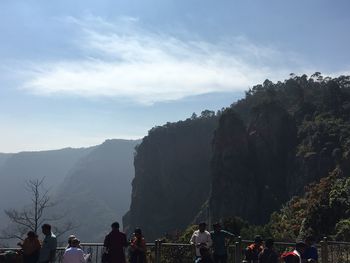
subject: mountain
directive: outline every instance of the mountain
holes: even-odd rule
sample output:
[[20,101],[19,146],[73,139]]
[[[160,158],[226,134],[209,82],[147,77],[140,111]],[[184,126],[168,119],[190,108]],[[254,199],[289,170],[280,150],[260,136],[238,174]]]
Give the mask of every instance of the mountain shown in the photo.
[[10,155],[5,159],[0,167],[0,176],[1,180],[0,189],[0,208],[4,209],[17,207],[27,202],[28,196],[27,192],[25,190],[25,184],[27,180],[38,178],[39,179],[45,177],[45,186],[54,191],[63,180],[63,179],[74,164],[94,148],[88,148],[74,149],[68,148],[59,150],[30,152],[22,152]]
[[73,221],[78,227],[73,231],[83,240],[93,242],[101,241],[105,233],[110,230],[110,224],[115,221],[121,222],[122,216],[128,209],[130,205],[131,193],[131,182],[134,175],[133,160],[135,146],[141,141],[135,140],[108,140],[96,147],[88,154],[79,160],[71,169],[57,191],[56,197],[59,201],[58,210],[67,211],[66,219]]
[[[121,217],[127,210],[130,205],[131,181],[134,175],[133,160],[135,146],[140,142],[136,140],[108,140],[100,145],[87,148],[74,149],[70,148],[49,151],[27,152],[0,155],[0,210],[15,208],[19,210],[30,203],[30,195],[25,189],[27,180],[44,178],[44,187],[48,189],[50,197],[57,204],[46,211],[50,214],[59,215],[63,217],[61,221],[72,222],[79,228],[72,230],[79,238],[88,241],[101,241],[104,231],[109,231],[111,222],[118,220],[121,221]],[[1,213],[0,220],[1,225],[6,226],[8,221],[4,213]]]
[[336,78],[324,77],[317,72],[310,77],[291,74],[289,79],[274,83],[268,80],[248,90],[245,97],[219,113],[208,118],[196,117],[175,123],[153,128],[145,138],[137,149],[134,163],[135,167],[135,177],[133,183],[131,207],[123,220],[128,229],[138,226],[143,228],[147,237],[154,239],[173,231],[185,229],[189,224],[200,220],[219,221],[239,217],[253,224],[262,225],[269,222],[271,214],[277,211],[295,195],[303,195],[305,187],[326,177],[341,164],[343,168],[350,166],[350,76],[340,76]]
[[153,128],[136,149],[136,153],[134,161],[135,169],[135,177],[132,183],[132,199],[129,212],[124,216],[123,221],[126,230],[130,232],[136,227],[141,227],[147,239],[151,240],[165,234],[166,232],[184,228],[191,223],[210,193],[210,174],[211,142],[218,118],[213,112],[205,111],[200,117],[196,117],[175,123],[169,123],[163,126]]

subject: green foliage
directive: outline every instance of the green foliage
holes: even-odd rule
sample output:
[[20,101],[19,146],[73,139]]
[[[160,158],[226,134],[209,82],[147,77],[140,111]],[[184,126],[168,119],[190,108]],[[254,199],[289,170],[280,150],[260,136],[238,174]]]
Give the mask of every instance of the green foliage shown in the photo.
[[334,236],[335,240],[345,241],[349,242],[350,240],[350,220],[348,219],[343,219],[338,222],[335,227],[335,234]]

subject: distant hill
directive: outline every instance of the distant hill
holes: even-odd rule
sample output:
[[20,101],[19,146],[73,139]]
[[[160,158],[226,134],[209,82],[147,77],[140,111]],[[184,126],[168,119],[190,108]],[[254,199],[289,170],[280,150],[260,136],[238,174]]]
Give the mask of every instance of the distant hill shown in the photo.
[[54,209],[61,213],[66,213],[66,220],[73,220],[85,228],[75,229],[74,231],[79,237],[89,241],[100,241],[104,229],[109,230],[110,221],[121,220],[122,215],[126,212],[130,204],[131,182],[133,175],[133,156],[134,148],[139,141],[117,140],[108,140],[102,144],[94,147],[76,149],[68,148],[59,150],[30,152],[22,152],[14,154],[0,154],[0,224],[5,227],[7,222],[3,212],[4,209],[14,208],[19,209],[28,204],[29,195],[25,190],[25,182],[30,179],[45,177],[44,185],[50,190],[50,194],[53,200],[57,200],[58,204]]
[[107,140],[107,141],[93,149],[90,153],[78,161],[69,172],[63,183],[60,186],[55,197],[60,201],[59,209],[69,211],[66,218],[76,223],[79,227],[73,231],[82,239],[88,241],[101,241],[105,233],[110,230],[110,224],[115,221],[121,222],[122,217],[129,208],[131,196],[131,182],[134,175],[133,160],[135,146],[140,142],[136,140]]
[[0,209],[5,209],[19,206],[26,203],[28,197],[26,191],[24,191],[26,180],[45,177],[45,185],[54,191],[59,185],[61,183],[68,172],[76,162],[89,153],[94,147],[88,148],[74,149],[68,148],[59,150],[30,152],[22,152],[10,155],[5,159],[3,159],[3,163],[0,167],[0,176],[1,180],[0,189]]

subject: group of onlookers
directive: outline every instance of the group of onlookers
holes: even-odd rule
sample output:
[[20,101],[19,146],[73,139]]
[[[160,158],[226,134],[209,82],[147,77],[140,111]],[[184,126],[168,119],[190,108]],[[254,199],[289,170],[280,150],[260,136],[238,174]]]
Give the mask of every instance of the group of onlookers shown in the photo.
[[[270,239],[263,240],[260,236],[256,236],[254,242],[244,249],[244,262],[257,263],[276,263],[280,262],[293,263],[316,262],[318,261],[317,249],[313,246],[313,239],[309,237],[304,241],[297,242],[294,250],[285,252],[280,255],[274,250],[274,241]],[[102,257],[102,263],[126,263],[125,250],[129,246],[129,263],[146,263],[146,244],[140,228],[135,229],[133,236],[128,242],[126,235],[119,231],[119,222],[114,222],[111,226],[111,230],[104,240],[104,249]],[[195,263],[226,263],[228,258],[227,253],[227,240],[234,238],[235,235],[222,229],[220,223],[213,224],[213,231],[210,232],[206,230],[207,224],[203,222],[198,225],[198,230],[194,231],[189,242],[195,247]],[[23,259],[24,263],[54,263],[57,246],[57,241],[56,236],[52,233],[50,224],[43,224],[42,231],[45,237],[41,243],[35,232],[29,231],[26,237],[22,243],[17,244],[21,246],[23,253]],[[68,239],[68,243],[63,254],[62,263],[85,263],[91,254],[85,254],[80,245],[80,241],[72,234]]]
[[[244,262],[255,263],[276,263],[280,262],[293,263],[318,262],[318,257],[317,248],[313,246],[313,239],[310,237],[306,238],[305,241],[300,241],[296,242],[294,250],[285,252],[280,255],[274,250],[274,242],[271,238],[264,240],[257,234],[253,243],[247,246],[244,250]],[[221,226],[218,222],[213,225],[214,230],[210,232],[206,230],[206,223],[203,222],[198,225],[198,230],[194,231],[190,240],[190,242],[195,248],[196,263],[227,263],[227,251],[226,240],[234,237],[234,234],[221,229]]]

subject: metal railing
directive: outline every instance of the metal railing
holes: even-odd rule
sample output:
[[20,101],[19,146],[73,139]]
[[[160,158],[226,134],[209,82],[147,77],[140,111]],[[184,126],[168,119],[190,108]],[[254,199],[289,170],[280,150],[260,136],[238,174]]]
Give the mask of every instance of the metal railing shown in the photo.
[[[168,243],[157,240],[153,243],[147,243],[147,252],[146,250],[147,263],[193,263],[195,253],[194,248],[190,244],[178,243]],[[326,237],[317,245],[319,256],[319,262],[324,263],[350,263],[350,242],[344,242],[328,241]],[[244,249],[254,241],[248,240],[242,240],[239,236],[236,241],[228,244],[227,248],[228,254],[228,262],[233,263],[241,263],[244,257],[243,256]],[[81,245],[83,250],[88,253],[92,256],[88,259],[88,263],[101,263],[103,243],[82,243]],[[275,242],[275,249],[278,254],[292,250],[294,246],[294,243],[288,242]],[[65,249],[64,247],[58,247],[56,254],[56,262],[61,263],[63,254]],[[1,249],[0,247],[0,251],[18,251],[21,249],[15,248],[7,248]]]

